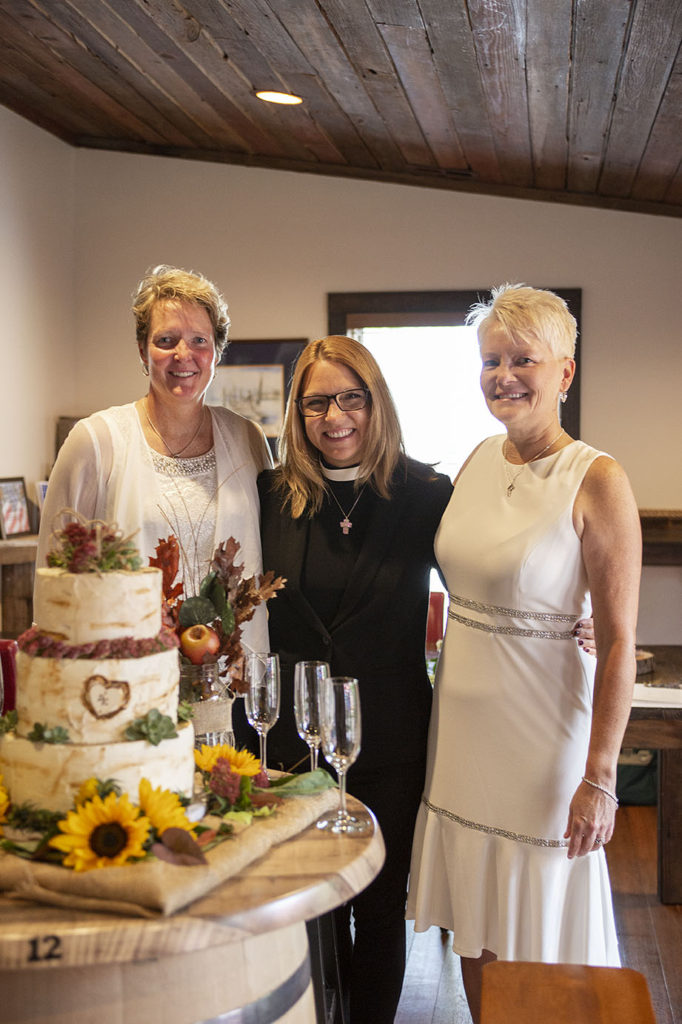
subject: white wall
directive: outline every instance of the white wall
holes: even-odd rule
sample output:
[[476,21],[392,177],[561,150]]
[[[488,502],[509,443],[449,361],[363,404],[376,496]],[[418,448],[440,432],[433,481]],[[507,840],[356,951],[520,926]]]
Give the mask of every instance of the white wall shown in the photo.
[[[682,403],[679,397],[679,302],[682,220],[578,207],[168,159],[70,149],[0,108],[0,216],[3,228],[1,290],[6,330],[0,332],[0,364],[22,383],[0,407],[0,475],[20,474],[37,480],[51,456],[54,416],[83,413],[136,398],[144,389],[135,347],[129,297],[147,265],[165,261],[201,271],[218,282],[228,298],[235,338],[317,337],[326,333],[326,295],[329,291],[482,288],[507,280],[583,288],[582,437],[613,454],[627,468],[640,508],[682,508]],[[682,642],[679,601],[681,570],[647,569],[647,594],[666,593],[663,622],[657,611],[639,639],[650,643],[654,623],[662,642]]]
[[74,242],[74,202],[73,173],[77,152],[0,107],[0,307],[2,311],[0,335],[0,476],[24,476],[32,499],[34,482],[45,477],[53,456],[56,417],[73,403],[75,391],[73,264]]

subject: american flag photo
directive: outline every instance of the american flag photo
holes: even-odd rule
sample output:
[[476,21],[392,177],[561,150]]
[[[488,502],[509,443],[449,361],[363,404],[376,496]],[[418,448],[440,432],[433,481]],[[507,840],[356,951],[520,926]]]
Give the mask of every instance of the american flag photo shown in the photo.
[[0,519],[3,537],[8,538],[15,535],[30,533],[30,524],[25,484],[23,478],[12,478],[8,479],[0,479]]

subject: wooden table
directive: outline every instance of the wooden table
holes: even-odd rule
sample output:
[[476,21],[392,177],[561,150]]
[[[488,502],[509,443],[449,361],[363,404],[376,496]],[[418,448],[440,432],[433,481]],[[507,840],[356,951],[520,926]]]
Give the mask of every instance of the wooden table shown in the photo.
[[33,534],[0,541],[0,631],[4,637],[15,638],[32,625],[32,599],[38,536]]
[[4,1024],[35,1022],[61,1024],[193,1024],[219,1017],[227,1024],[284,1020],[289,1024],[314,1024],[315,1018],[305,922],[342,904],[367,886],[379,872],[384,858],[383,840],[372,814],[350,796],[348,805],[373,825],[364,836],[338,837],[312,827],[277,847],[185,910],[166,918],[135,918],[62,909],[0,897],[0,1018]]
[[[682,709],[655,707],[633,707],[623,743],[627,747],[657,749],[659,753],[658,782],[658,875],[659,897],[664,904],[682,904]],[[670,686],[682,684],[682,646],[653,646],[647,647],[655,656],[654,672],[638,678],[637,682],[646,682],[658,686]]]

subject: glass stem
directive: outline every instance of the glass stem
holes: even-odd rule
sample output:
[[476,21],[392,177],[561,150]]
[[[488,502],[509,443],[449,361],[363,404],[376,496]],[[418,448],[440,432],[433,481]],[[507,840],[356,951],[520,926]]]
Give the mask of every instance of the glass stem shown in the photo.
[[311,771],[315,771],[318,766],[318,762],[319,748],[314,745],[310,747],[310,755]]
[[263,731],[259,733],[260,756],[261,766],[263,771],[267,774],[266,753],[266,743],[267,733]]
[[346,774],[345,770],[341,771],[337,770],[339,785],[339,818],[346,819],[348,815],[346,804]]

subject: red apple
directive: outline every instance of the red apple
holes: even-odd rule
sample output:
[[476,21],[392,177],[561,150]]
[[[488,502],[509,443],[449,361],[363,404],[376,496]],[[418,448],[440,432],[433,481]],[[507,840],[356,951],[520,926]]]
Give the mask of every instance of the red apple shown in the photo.
[[182,653],[195,665],[203,664],[205,654],[217,654],[220,643],[218,635],[211,627],[203,624],[196,624],[183,631],[180,637],[180,645]]

